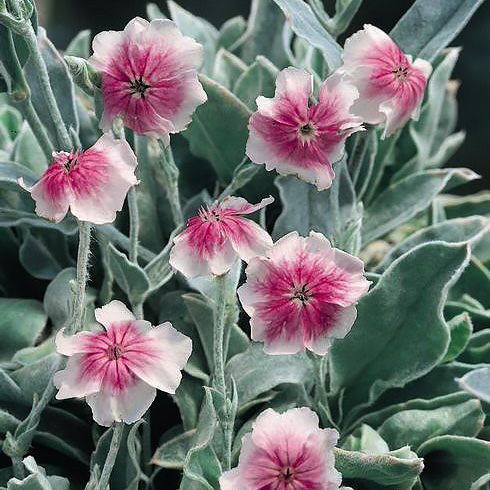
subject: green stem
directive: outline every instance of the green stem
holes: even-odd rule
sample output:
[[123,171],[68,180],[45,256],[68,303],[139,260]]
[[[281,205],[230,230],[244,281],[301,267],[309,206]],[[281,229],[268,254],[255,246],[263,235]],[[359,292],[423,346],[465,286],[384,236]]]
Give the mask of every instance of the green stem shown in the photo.
[[79,221],[79,242],[77,262],[77,272],[76,276],[77,284],[77,288],[75,296],[72,322],[67,329],[66,334],[74,334],[82,329],[83,319],[85,311],[85,293],[88,274],[88,266],[90,247],[91,224],[87,222]]
[[12,457],[11,460],[12,460],[12,464],[14,477],[21,480],[25,478],[25,471],[24,466],[21,459],[17,457]]
[[129,237],[129,260],[137,265],[138,265],[138,247],[139,225],[139,215],[137,197],[136,190],[134,186],[129,189],[128,196],[129,220],[130,220]]
[[109,483],[110,478],[115,462],[119,449],[121,441],[124,428],[124,424],[121,422],[117,422],[114,427],[111,441],[109,449],[99,481],[98,490],[106,490]]
[[29,87],[16,52],[11,32],[9,31],[7,37],[7,49],[10,56],[13,73],[9,74],[12,78],[12,88],[9,95],[13,103],[20,111],[29,124],[46,157],[50,162],[52,155],[53,147],[47,133],[36,112],[31,102],[30,91]]
[[[58,138],[58,142],[62,149],[67,150],[72,149],[72,142],[64,122],[51,87],[48,70],[42,56],[38,41],[31,22],[26,20],[21,33],[29,48],[32,61],[35,66],[42,93],[45,100],[47,109],[55,126]],[[11,0],[12,7],[18,12],[20,8],[19,0]]]
[[326,388],[325,387],[327,371],[327,357],[319,355],[307,350],[308,355],[312,361],[314,366],[314,381],[315,383],[314,400],[322,422],[326,426],[331,426],[336,427],[331,414],[329,404]]
[[233,423],[231,409],[231,404],[227,395],[225,372],[224,348],[226,315],[228,298],[227,297],[227,273],[215,277],[216,285],[216,292],[214,316],[213,355],[214,364],[213,379],[213,384],[216,390],[222,395],[224,402],[223,412],[220,421],[223,429],[224,443],[223,468],[225,471],[231,468],[231,456],[233,429]]
[[170,204],[172,214],[175,226],[177,227],[181,226],[184,222],[183,214],[180,202],[179,189],[178,185],[179,171],[175,163],[170,145],[166,148],[161,140],[159,141],[162,166],[165,178],[165,191]]
[[369,143],[370,136],[373,130],[373,126],[370,126],[364,131],[357,133],[354,147],[349,159],[348,166],[349,171],[352,177],[353,184],[356,185],[359,177],[360,171],[362,165],[362,161],[364,160]]

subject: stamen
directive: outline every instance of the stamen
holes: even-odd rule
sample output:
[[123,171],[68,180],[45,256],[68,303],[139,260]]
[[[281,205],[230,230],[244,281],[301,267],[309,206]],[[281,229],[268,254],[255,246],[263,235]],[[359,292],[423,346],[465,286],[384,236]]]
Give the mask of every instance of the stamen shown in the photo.
[[305,306],[308,301],[313,295],[308,285],[309,284],[305,284],[298,288],[295,288],[293,296],[293,299],[299,299]]
[[151,88],[151,86],[146,83],[142,78],[140,75],[139,79],[137,79],[131,82],[129,82],[131,92],[129,93],[133,94],[137,93],[141,95],[142,99],[145,99],[145,93],[147,89]]
[[400,80],[403,80],[407,78],[409,69],[408,66],[399,64],[401,65],[396,65],[392,72],[395,76],[397,78]]
[[117,360],[123,355],[125,351],[124,347],[119,344],[114,344],[107,349],[107,354],[110,360]]
[[310,122],[309,122],[302,125],[299,130],[302,136],[310,136],[314,135],[315,131],[315,126]]

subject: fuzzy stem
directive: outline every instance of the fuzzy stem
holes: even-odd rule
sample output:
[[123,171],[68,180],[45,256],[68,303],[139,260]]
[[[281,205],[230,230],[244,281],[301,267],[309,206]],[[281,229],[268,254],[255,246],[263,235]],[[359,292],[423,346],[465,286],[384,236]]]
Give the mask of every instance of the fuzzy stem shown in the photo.
[[8,50],[11,60],[13,72],[12,75],[12,88],[9,94],[11,100],[15,106],[19,109],[31,128],[45,155],[49,161],[52,157],[53,147],[47,133],[38,116],[31,102],[30,91],[29,87],[16,52],[11,32],[9,31],[7,36]]
[[21,459],[17,457],[12,457],[11,460],[12,460],[12,464],[14,477],[21,480],[25,478],[25,471],[24,466]]
[[349,159],[348,167],[354,186],[358,180],[362,162],[366,154],[369,143],[370,136],[373,130],[373,126],[370,126],[365,129],[367,130],[357,133],[354,147]]
[[227,300],[227,273],[215,277],[217,294],[215,299],[214,318],[213,355],[214,364],[213,379],[213,384],[217,391],[223,396],[224,402],[223,413],[220,419],[223,431],[224,443],[223,468],[225,471],[231,468],[231,457],[233,425],[231,410],[231,405],[227,395],[225,372],[224,345],[225,337],[224,333],[226,320]]
[[73,319],[66,332],[68,335],[77,333],[82,328],[85,306],[85,292],[88,275],[88,266],[90,247],[91,224],[83,221],[79,221],[79,242],[77,262],[77,272],[76,276],[77,282],[77,288],[74,302]]
[[[47,109],[55,126],[58,138],[58,142],[62,149],[69,150],[72,148],[72,142],[64,122],[51,87],[48,70],[42,56],[38,41],[31,22],[25,21],[24,27],[20,33],[23,37],[27,44],[34,64],[40,85],[46,104]],[[11,5],[16,12],[21,11],[19,0],[11,0]]]
[[181,226],[184,222],[183,214],[180,202],[179,189],[178,185],[179,171],[175,163],[170,145],[169,144],[166,148],[160,139],[159,142],[161,154],[162,169],[165,176],[165,191],[170,204],[172,214],[175,226],[177,227]]
[[99,478],[98,490],[106,490],[109,483],[110,478],[115,462],[119,449],[121,441],[124,428],[124,424],[121,422],[117,422],[114,427],[111,441],[109,451],[106,458],[100,479]]
[[129,233],[129,260],[137,265],[138,265],[138,247],[139,225],[139,214],[138,207],[136,190],[134,186],[129,189],[128,196],[128,203],[130,224]]

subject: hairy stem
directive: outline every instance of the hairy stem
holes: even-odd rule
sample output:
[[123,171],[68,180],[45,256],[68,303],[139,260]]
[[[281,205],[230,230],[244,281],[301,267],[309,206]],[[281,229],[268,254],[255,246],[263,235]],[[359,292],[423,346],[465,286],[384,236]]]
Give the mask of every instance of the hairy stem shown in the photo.
[[129,237],[129,260],[137,265],[138,265],[138,247],[139,225],[139,214],[138,207],[136,190],[134,186],[129,189],[128,196],[129,220],[130,220]]
[[67,329],[67,334],[74,334],[81,330],[85,311],[85,293],[88,274],[88,265],[90,248],[91,228],[91,224],[87,222],[79,221],[79,242],[77,262],[77,271],[76,275],[77,287],[75,295],[73,314],[73,318],[71,323]]
[[159,140],[162,168],[165,178],[165,191],[170,204],[172,214],[175,226],[177,227],[181,226],[184,222],[183,214],[180,202],[179,189],[178,185],[179,171],[175,163],[170,145],[167,147],[164,146],[163,142]]
[[124,424],[121,422],[117,422],[114,426],[113,433],[109,449],[99,481],[98,490],[106,490],[109,483],[110,478],[115,462],[119,449],[121,441],[124,428]]
[[225,374],[224,341],[225,343],[225,326],[227,315],[227,306],[228,302],[227,291],[227,279],[228,273],[215,277],[217,294],[215,299],[214,318],[213,355],[214,365],[213,380],[213,384],[216,390],[223,396],[224,402],[223,412],[220,421],[222,426],[224,439],[223,469],[227,470],[231,468],[231,455],[233,432],[233,416],[230,402],[227,393]]
[[[55,126],[59,144],[61,149],[68,150],[72,148],[72,142],[58,106],[52,89],[47,68],[42,56],[36,35],[30,20],[26,20],[23,28],[20,33],[28,45],[32,61],[36,67],[36,71],[40,85],[41,90],[46,103],[46,107]],[[21,11],[19,0],[11,0],[12,9],[16,12]]]

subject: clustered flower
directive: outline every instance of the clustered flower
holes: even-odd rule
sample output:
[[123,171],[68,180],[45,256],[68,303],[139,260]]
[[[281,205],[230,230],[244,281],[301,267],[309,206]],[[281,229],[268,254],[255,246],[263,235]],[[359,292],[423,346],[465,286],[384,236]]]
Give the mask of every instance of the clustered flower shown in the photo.
[[[291,354],[307,349],[325,356],[333,338],[342,338],[349,332],[356,318],[356,303],[369,288],[362,261],[332,246],[324,235],[313,231],[305,238],[294,231],[274,242],[265,229],[246,217],[273,202],[271,196],[254,205],[239,197],[228,197],[202,209],[188,221],[187,228],[175,237],[169,264],[187,278],[228,272],[238,258],[248,263],[245,282],[238,290],[239,299],[250,320],[252,340],[262,341],[267,354]],[[116,139],[109,134],[114,118],[122,117],[124,124],[138,133],[161,139],[167,146],[170,133],[184,131],[197,107],[207,99],[197,75],[203,60],[203,46],[183,35],[172,21],[135,18],[120,32],[103,32],[94,37],[91,64],[101,72],[104,98],[103,135],[90,149],[54,152],[54,161],[30,191],[40,216],[59,222],[69,210],[80,220],[98,224],[113,222],[130,187],[136,184],[136,157],[126,141]],[[346,137],[363,129],[362,123],[385,124],[384,135],[389,136],[411,118],[417,118],[431,68],[428,62],[405,55],[390,37],[375,27],[368,25],[345,41],[344,66],[320,84],[317,101],[313,99],[313,76],[304,70],[288,67],[278,74],[274,98],[257,97],[257,110],[250,118],[246,152],[251,161],[284,175],[295,175],[323,190],[331,186],[335,175],[333,165],[342,157]],[[118,300],[94,310],[101,330],[66,336],[61,329],[56,338],[57,352],[70,357],[65,368],[56,374],[57,398],[86,397],[96,422],[107,427],[115,421],[131,423],[142,417],[156,396],[156,389],[175,394],[192,348],[190,339],[166,323],[154,327],[147,321],[139,320]],[[339,488],[342,479],[335,467],[333,450],[339,435],[334,429],[319,429],[317,415],[306,407],[278,413],[269,408],[260,414],[251,433],[244,436],[238,466],[222,475],[220,483],[223,490],[300,489],[332,490]]]

